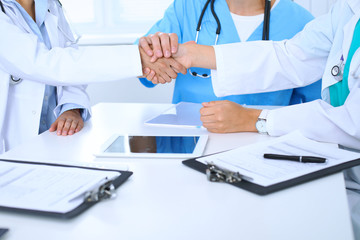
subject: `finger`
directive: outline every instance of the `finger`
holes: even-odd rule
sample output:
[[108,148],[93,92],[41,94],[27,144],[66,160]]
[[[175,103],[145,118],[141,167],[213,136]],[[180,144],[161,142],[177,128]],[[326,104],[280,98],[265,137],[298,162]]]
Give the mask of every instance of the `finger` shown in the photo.
[[150,62],[153,63],[157,61],[158,57],[155,55],[151,57]]
[[147,67],[143,69],[143,73],[145,77],[149,74],[151,70],[149,70],[151,69]]
[[208,102],[205,102],[201,104],[205,107],[209,107],[207,108],[213,107],[220,104],[224,103],[224,101],[212,101]]
[[201,117],[215,115],[216,113],[216,108],[214,107],[204,107],[200,109],[200,111]]
[[161,83],[163,84],[167,82],[171,82],[171,78],[166,71],[168,71],[168,69],[166,69],[165,72],[160,73],[159,79],[159,81],[161,77],[162,78],[162,82]]
[[155,71],[154,70],[150,70],[152,71],[147,75],[146,79],[147,77],[147,80],[152,81],[154,79],[155,75]]
[[57,125],[57,134],[58,136],[62,134],[62,130],[64,126],[65,122],[65,119],[59,119]]
[[74,134],[79,122],[78,120],[73,120],[71,123],[71,125],[69,129],[68,135],[72,135]]
[[82,121],[83,120],[79,121],[77,126],[75,130],[75,133],[79,132],[84,126],[84,122]]
[[204,124],[215,123],[217,122],[215,116],[213,115],[208,115],[206,116],[201,116],[200,119],[203,123]]
[[203,107],[207,107],[210,106],[210,102],[203,102],[202,105]]
[[209,132],[216,133],[223,133],[225,132],[217,128],[209,128],[211,127],[208,128],[204,126]]
[[159,84],[159,81],[157,76],[154,76],[153,80],[152,81],[153,84]]
[[162,50],[160,42],[160,38],[159,38],[158,34],[155,34],[151,36],[151,43],[152,41],[154,55],[159,58],[162,57],[163,57]]
[[162,84],[165,84],[166,82],[166,80],[161,76],[158,77],[158,82]]
[[141,47],[146,53],[149,57],[153,56],[153,50],[152,50],[148,41],[146,37],[142,37],[141,39],[140,37],[139,44]]
[[68,135],[69,130],[71,126],[72,121],[74,120],[71,119],[67,119],[65,122],[62,132],[62,136],[64,136]]
[[169,78],[168,80],[176,79],[177,77],[177,72],[170,66],[171,67],[167,67],[165,70],[166,75],[167,74]]
[[171,67],[175,69],[176,69],[177,73],[181,72],[181,73],[185,75],[187,73],[187,69],[181,64],[175,60],[173,59],[171,59],[170,62]]
[[216,132],[214,131],[219,132],[223,132],[224,130],[224,126],[222,124],[210,122],[211,123],[203,123],[203,127],[207,128],[209,131]]
[[178,49],[178,37],[176,33],[169,33],[170,38],[171,52],[172,53],[176,53]]
[[161,41],[161,45],[163,52],[163,56],[166,56],[164,57],[169,58],[171,56],[170,43],[170,38],[169,34],[161,33],[159,33],[160,41]]

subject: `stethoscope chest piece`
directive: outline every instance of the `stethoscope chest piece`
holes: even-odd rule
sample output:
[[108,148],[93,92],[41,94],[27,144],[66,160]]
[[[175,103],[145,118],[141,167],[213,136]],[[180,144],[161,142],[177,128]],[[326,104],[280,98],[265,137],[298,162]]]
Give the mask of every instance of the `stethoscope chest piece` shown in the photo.
[[344,60],[342,55],[340,61],[337,65],[334,65],[331,70],[331,74],[335,79],[337,81],[342,81],[343,77],[344,65]]
[[12,74],[10,77],[10,84],[13,85],[20,84],[18,83],[22,82],[23,79],[21,78],[15,78]]

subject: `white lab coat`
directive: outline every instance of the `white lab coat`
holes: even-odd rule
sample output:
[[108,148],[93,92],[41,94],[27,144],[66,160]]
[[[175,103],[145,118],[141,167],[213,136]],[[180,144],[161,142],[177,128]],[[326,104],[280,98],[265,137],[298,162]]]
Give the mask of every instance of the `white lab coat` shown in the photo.
[[[315,140],[340,144],[360,150],[360,48],[355,53],[351,62],[348,81],[350,93],[344,105],[339,107],[331,107],[328,88],[337,82],[331,74],[332,67],[340,62],[341,54],[346,62],[355,26],[360,17],[360,0],[338,0],[328,14],[319,17],[305,26],[304,30],[298,34],[292,39],[279,42],[249,42],[237,44],[221,45],[215,46],[217,70],[211,72],[215,95],[221,96],[280,90],[307,85],[322,77],[322,95],[323,99],[303,104],[295,105],[269,111],[267,118],[267,129],[270,135],[277,136],[285,134],[298,129],[306,136]],[[344,172],[352,220],[356,239],[360,239],[360,167],[354,167]]]
[[309,85],[322,77],[322,92],[323,100],[283,108],[270,111],[267,120],[267,129],[270,135],[277,136],[299,129],[309,138],[321,141],[337,143],[353,148],[360,149],[360,80],[352,76],[360,77],[360,49],[355,53],[350,66],[349,83],[350,94],[343,106],[335,108],[329,105],[329,86],[337,82],[331,74],[331,68],[340,62],[341,55],[343,54],[345,61],[351,44],[354,28],[360,16],[360,0],[339,0],[328,14],[317,18],[305,26],[304,30],[291,39],[279,42],[250,42],[215,46],[217,70],[212,72],[214,90],[217,96],[273,91]]
[[[38,41],[37,36],[33,34],[18,10],[8,5],[3,1],[6,13],[0,12],[0,30],[1,34],[0,41],[0,154],[38,134],[40,117],[44,94],[45,84],[57,86],[58,106],[65,103],[74,103],[90,109],[88,98],[83,84],[104,81],[112,81],[142,75],[140,55],[136,46],[89,47],[79,50],[74,43],[74,39],[58,2],[53,0],[49,0],[49,10],[45,18],[45,23],[52,47],[49,51],[44,44]],[[24,80],[20,83],[15,85],[10,85],[10,75]],[[61,110],[57,107],[54,112],[58,115]],[[70,85],[78,85],[73,87]]]

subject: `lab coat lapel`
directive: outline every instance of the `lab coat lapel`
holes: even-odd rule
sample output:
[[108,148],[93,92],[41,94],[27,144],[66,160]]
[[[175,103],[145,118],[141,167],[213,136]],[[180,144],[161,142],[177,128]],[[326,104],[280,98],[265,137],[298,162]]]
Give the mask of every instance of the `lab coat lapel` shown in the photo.
[[354,15],[353,16],[350,20],[344,27],[343,32],[344,30],[344,38],[342,47],[343,51],[344,60],[346,61],[348,53],[351,43],[352,40],[355,27],[355,26],[359,20],[360,16],[360,2],[357,0],[348,0],[347,2]]
[[355,27],[359,19],[360,15],[360,13],[356,13],[344,27],[343,31],[344,33],[344,38],[342,47],[344,59],[346,62],[348,54],[349,50],[352,40]]
[[[343,37],[342,50],[336,58],[336,59],[340,59],[341,55],[340,53],[342,53],[344,58],[345,63],[346,62],[348,55],[348,54],[352,40],[354,31],[356,25],[359,20],[360,14],[360,4],[356,3],[358,1],[348,0],[348,3],[354,14],[351,18],[349,22],[343,27]],[[323,91],[328,88],[328,87],[337,83],[337,81],[331,76],[325,77],[324,75],[323,80],[323,85],[322,87]]]
[[28,33],[32,33],[32,31],[31,29],[24,19],[21,13],[18,9],[13,7],[6,2],[3,2],[6,14],[14,23],[16,25],[19,27],[21,27],[24,31]]
[[58,24],[58,17],[52,14],[50,9],[46,15],[44,23],[48,32],[49,38],[51,43],[51,47],[59,47],[60,45],[59,41]]

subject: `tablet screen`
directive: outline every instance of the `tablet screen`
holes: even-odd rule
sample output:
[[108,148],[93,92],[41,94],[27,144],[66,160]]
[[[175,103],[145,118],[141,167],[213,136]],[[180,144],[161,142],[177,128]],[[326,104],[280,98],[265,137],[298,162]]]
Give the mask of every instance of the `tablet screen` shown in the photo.
[[176,154],[189,154],[193,153],[199,140],[199,136],[119,136],[103,151],[106,153],[124,153],[128,152],[135,153],[153,153]]

